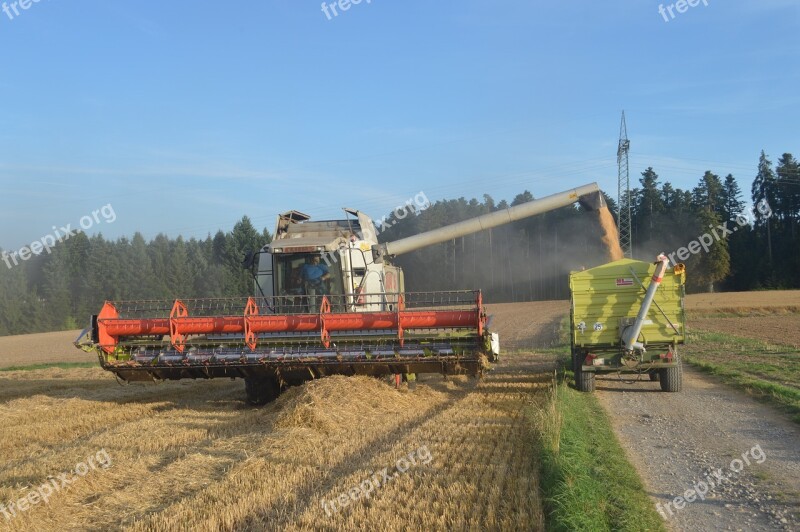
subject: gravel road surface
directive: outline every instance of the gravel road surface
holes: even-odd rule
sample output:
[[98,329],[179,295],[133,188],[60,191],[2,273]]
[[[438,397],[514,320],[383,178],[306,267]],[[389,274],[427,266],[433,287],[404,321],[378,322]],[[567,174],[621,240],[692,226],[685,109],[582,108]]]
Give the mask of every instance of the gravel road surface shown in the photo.
[[654,502],[671,530],[687,531],[710,530],[800,530],[800,427],[775,409],[690,368],[684,367],[683,393],[661,393],[658,382],[629,382],[614,376],[597,377],[597,396],[611,417],[615,430],[632,462],[637,468]]

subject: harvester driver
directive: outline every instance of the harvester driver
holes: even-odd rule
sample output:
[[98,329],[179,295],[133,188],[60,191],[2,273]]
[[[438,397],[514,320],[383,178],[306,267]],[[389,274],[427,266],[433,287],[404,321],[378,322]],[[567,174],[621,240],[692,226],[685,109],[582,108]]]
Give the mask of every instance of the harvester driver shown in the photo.
[[301,275],[305,289],[306,294],[309,298],[310,312],[319,307],[319,302],[317,296],[327,294],[327,288],[325,282],[330,279],[330,273],[327,265],[321,263],[321,257],[317,255],[312,258],[310,263],[307,263],[302,266]]

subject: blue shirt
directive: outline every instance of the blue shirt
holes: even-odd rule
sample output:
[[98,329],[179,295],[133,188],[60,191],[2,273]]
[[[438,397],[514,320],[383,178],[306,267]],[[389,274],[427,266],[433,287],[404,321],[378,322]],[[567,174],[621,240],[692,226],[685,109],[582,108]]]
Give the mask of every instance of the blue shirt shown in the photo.
[[316,265],[307,263],[302,266],[301,272],[301,276],[304,280],[311,281],[319,281],[323,275],[327,274],[329,270],[326,264],[321,263]]

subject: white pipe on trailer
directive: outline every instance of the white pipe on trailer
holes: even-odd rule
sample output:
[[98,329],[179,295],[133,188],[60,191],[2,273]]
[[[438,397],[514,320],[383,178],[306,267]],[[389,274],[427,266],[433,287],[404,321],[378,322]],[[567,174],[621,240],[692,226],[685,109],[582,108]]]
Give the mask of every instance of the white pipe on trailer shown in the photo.
[[656,269],[646,293],[641,307],[634,323],[624,331],[622,338],[626,352],[631,352],[634,348],[639,349],[643,347],[642,343],[636,341],[640,333],[645,319],[654,300],[656,292],[662,281],[670,260],[662,253],[657,258]]

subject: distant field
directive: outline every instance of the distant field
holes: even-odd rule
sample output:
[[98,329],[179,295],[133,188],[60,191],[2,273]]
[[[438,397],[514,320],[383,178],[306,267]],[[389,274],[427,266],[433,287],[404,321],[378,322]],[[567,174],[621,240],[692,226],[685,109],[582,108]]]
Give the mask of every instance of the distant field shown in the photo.
[[760,292],[701,294],[688,296],[686,302],[689,331],[727,334],[759,340],[772,344],[788,346],[795,349],[800,348],[800,291],[782,291]]
[[788,346],[796,349],[800,348],[800,313],[793,313],[784,315],[728,317],[714,318],[689,318],[689,331],[712,332],[732,335],[760,340],[771,344]]
[[0,337],[0,368],[16,366],[26,366],[47,363],[63,363],[90,362],[98,360],[95,356],[81,351],[74,347],[73,343],[81,331],[80,330],[45,333]]
[[544,301],[543,302],[507,303],[487,305],[487,312],[492,318],[490,325],[492,331],[500,334],[501,350],[532,350],[553,347],[558,338],[561,318],[569,312],[569,301]]
[[752,312],[760,310],[773,312],[783,310],[796,312],[800,310],[800,290],[793,290],[789,291],[765,291],[743,292],[732,292],[708,294],[695,294],[687,296],[686,303],[686,309],[690,314],[723,313],[734,313],[740,311]]
[[800,291],[776,291],[693,295],[688,297],[686,304],[689,335],[687,344],[683,349],[687,361],[709,373],[722,377],[728,382],[785,409],[800,422],[800,334]]

